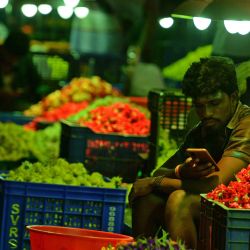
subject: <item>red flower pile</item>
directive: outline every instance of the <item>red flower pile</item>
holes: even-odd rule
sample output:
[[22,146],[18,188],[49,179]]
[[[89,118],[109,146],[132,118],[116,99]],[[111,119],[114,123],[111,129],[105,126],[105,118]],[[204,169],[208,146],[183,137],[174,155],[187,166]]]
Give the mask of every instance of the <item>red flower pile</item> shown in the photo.
[[221,184],[209,193],[207,194],[207,198],[223,203],[226,206],[230,208],[246,209],[250,209],[250,164],[247,168],[243,168],[236,176],[237,181],[231,181],[228,186]]
[[82,119],[79,120],[79,124],[85,126],[89,127],[91,129],[95,132],[108,133],[120,133],[126,135],[148,135],[150,128],[150,120],[146,116],[146,115],[136,108],[127,103],[122,103],[118,102],[108,106],[102,106],[98,107],[90,112],[90,116],[86,120]]
[[240,182],[248,182],[249,184],[250,180],[250,164],[247,168],[243,168],[236,176],[236,179]]

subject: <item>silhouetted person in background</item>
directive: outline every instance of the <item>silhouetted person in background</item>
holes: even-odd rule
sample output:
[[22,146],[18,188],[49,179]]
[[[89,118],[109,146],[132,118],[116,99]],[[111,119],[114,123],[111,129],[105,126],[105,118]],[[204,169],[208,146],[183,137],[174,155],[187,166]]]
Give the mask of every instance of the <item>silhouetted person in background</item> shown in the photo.
[[25,109],[30,105],[35,102],[39,100],[39,95],[38,97],[37,90],[38,86],[41,79],[34,65],[33,64],[31,54],[29,53],[30,45],[30,40],[28,36],[20,31],[16,30],[15,31],[11,31],[6,39],[0,47],[0,111],[21,111]]
[[161,89],[165,89],[165,85],[161,69],[158,64],[155,50],[155,46],[156,34],[158,23],[157,19],[159,11],[160,5],[159,1],[145,0],[143,5],[144,13],[144,23],[136,45],[134,46],[129,46],[127,51],[128,57],[127,66],[125,72],[127,75],[127,81],[125,85],[125,95],[132,96],[136,96],[147,97],[150,90],[156,88]]

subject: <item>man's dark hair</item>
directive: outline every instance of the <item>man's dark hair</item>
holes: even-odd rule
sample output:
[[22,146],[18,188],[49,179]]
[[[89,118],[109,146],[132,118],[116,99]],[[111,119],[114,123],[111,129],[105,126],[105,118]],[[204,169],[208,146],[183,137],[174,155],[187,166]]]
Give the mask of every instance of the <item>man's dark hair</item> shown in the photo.
[[214,56],[206,58],[201,58],[199,62],[194,62],[187,71],[184,76],[182,83],[182,90],[185,95],[190,97],[195,98],[202,95],[207,95],[215,93],[220,90],[228,94],[229,95],[239,90],[238,89],[235,66],[233,62],[230,58],[224,57]]
[[30,40],[28,36],[24,33],[23,32],[14,30],[15,31],[11,31],[8,36],[4,42],[4,47],[12,54],[21,57],[25,55],[29,52],[30,44]]

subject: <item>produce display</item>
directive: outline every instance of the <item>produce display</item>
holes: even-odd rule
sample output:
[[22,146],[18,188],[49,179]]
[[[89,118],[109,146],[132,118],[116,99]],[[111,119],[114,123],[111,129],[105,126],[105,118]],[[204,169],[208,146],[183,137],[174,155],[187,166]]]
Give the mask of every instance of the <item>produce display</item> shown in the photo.
[[69,53],[70,51],[70,49],[69,42],[63,41],[47,41],[31,40],[31,51],[34,52],[50,52],[65,53]]
[[172,240],[171,239],[168,234],[163,229],[162,232],[162,236],[148,237],[149,238],[144,237],[140,237],[135,241],[131,243],[126,244],[122,244],[116,247],[116,248],[112,246],[104,247],[103,246],[101,250],[151,250],[185,250],[186,248],[184,244],[180,241],[176,242]]
[[81,118],[78,122],[80,125],[87,126],[95,132],[108,133],[120,133],[126,135],[148,135],[150,127],[150,120],[146,118],[145,114],[142,113],[137,109],[133,107],[127,103],[115,103],[109,106],[101,106],[93,110],[89,113],[89,117],[86,119]]
[[148,135],[150,127],[149,112],[147,109],[141,106],[131,103],[128,98],[107,96],[106,98],[98,99],[93,102],[87,107],[79,112],[67,118],[67,120],[73,123],[84,126],[88,127],[95,132],[108,133],[117,133],[135,135]]
[[91,111],[99,107],[108,106],[109,106],[116,103],[128,103],[134,107],[138,109],[143,113],[149,118],[150,116],[149,110],[146,108],[136,104],[132,103],[129,98],[123,97],[111,96],[107,96],[105,97],[96,99],[92,102],[84,109],[68,117],[67,120],[71,122],[76,123],[80,120],[83,119],[85,120],[89,118],[90,114]]
[[201,57],[208,57],[211,55],[212,51],[212,45],[204,45],[206,46],[199,47],[195,50],[194,51],[190,51],[186,56],[167,66],[163,69],[163,75],[166,79],[167,78],[177,81],[181,81],[182,80],[185,73],[191,64],[196,61],[199,61]]
[[0,123],[0,136],[1,140],[0,149],[0,161],[17,161],[23,159],[36,159],[40,161],[44,161],[52,158],[57,158],[59,155],[59,146],[61,126],[58,122],[42,130],[34,131],[30,131],[26,130],[23,126],[12,123]]
[[226,206],[230,208],[246,209],[250,209],[250,195],[249,197],[250,191],[250,164],[247,168],[243,168],[236,176],[237,181],[231,181],[227,186],[223,184],[221,184],[218,186],[213,190],[206,195],[207,198],[210,199],[220,202]]
[[85,101],[90,102],[99,97],[100,98],[109,95],[115,96],[119,96],[120,92],[112,87],[112,85],[104,80],[97,76],[94,76],[90,78],[81,77],[79,78],[73,78],[70,83],[65,86],[61,89],[53,92],[48,95],[36,104],[33,105],[28,109],[24,111],[24,114],[28,116],[40,116],[44,114],[44,112],[52,110],[61,106],[66,103],[71,102],[81,102]]
[[101,187],[106,188],[116,188],[120,186],[122,179],[119,177],[114,177],[107,181],[105,181],[103,176],[100,173],[96,172],[89,174],[82,163],[70,163],[61,158],[57,159],[51,160],[43,163],[39,162],[32,163],[28,161],[24,161],[19,167],[14,170],[10,170],[8,173],[3,175],[6,180],[25,182],[45,183],[50,184],[74,185],[79,186]]
[[37,125],[42,122],[50,123],[54,122],[59,121],[62,119],[65,119],[71,115],[76,113],[84,109],[88,106],[88,102],[84,101],[82,102],[77,103],[73,102],[69,102],[62,105],[54,109],[43,112],[43,114],[34,118],[32,121],[25,125],[25,128],[30,129],[36,130],[37,129]]
[[160,128],[159,135],[158,147],[159,147],[158,151],[157,164],[155,168],[155,170],[162,166],[165,161],[166,161],[178,150],[178,146],[176,141],[172,138],[171,139],[169,135],[170,131],[166,129]]

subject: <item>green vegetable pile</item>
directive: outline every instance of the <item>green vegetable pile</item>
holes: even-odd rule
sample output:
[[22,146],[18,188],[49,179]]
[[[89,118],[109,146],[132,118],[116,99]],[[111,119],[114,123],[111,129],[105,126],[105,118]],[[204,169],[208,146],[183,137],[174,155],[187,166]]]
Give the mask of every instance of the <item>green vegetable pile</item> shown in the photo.
[[34,135],[32,143],[33,143],[33,145],[31,144],[30,150],[32,157],[42,162],[47,161],[50,159],[54,159],[59,157],[60,145],[61,128],[61,124],[59,123],[53,123],[53,124],[43,129],[35,131],[33,131]]
[[60,124],[56,123],[44,129],[36,131],[25,130],[23,126],[12,123],[0,123],[0,161],[16,161],[24,159],[36,159],[40,161],[45,161],[52,158],[57,158],[59,155],[59,147],[61,128]]
[[65,160],[61,158],[50,160],[44,163],[38,162],[32,163],[28,161],[24,161],[19,167],[14,170],[10,170],[7,174],[2,174],[5,180],[25,182],[41,183],[54,184],[71,185],[82,186],[97,187],[110,188],[116,188],[121,186],[122,179],[119,177],[115,177],[105,182],[103,175],[97,172],[90,173],[89,175],[86,169],[82,163],[70,163]]
[[172,138],[170,138],[169,134],[169,130],[160,128],[159,138],[158,145],[159,148],[158,153],[157,164],[155,168],[156,169],[157,169],[162,166],[165,161],[166,161],[177,151],[178,147],[177,142]]

